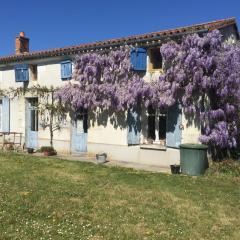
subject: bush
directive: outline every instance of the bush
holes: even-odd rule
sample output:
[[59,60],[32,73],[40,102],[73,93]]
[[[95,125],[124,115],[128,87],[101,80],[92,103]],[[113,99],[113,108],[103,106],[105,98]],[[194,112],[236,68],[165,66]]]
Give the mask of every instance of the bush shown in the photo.
[[208,171],[209,174],[219,174],[223,175],[239,177],[240,175],[240,161],[230,159],[219,162],[214,162],[210,167]]
[[43,146],[40,148],[40,152],[48,152],[52,155],[56,155],[57,153],[53,147],[51,146]]

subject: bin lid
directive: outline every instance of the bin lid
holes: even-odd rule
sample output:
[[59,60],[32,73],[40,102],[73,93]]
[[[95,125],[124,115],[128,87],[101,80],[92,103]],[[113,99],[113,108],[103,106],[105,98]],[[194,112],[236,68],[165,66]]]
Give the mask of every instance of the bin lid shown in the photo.
[[191,149],[208,149],[208,146],[203,144],[193,143],[187,143],[183,144],[180,144],[180,148]]

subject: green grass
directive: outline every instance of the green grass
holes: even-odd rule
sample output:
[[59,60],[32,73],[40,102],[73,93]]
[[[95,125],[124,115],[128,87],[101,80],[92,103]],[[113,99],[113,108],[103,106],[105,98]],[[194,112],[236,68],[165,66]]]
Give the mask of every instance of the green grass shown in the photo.
[[176,176],[114,167],[108,167],[85,163],[65,161],[54,158],[43,158],[13,154],[6,154],[0,153],[0,239],[49,239],[90,239],[94,240],[111,239],[133,240],[140,239],[240,239],[240,177],[210,173],[203,177]]

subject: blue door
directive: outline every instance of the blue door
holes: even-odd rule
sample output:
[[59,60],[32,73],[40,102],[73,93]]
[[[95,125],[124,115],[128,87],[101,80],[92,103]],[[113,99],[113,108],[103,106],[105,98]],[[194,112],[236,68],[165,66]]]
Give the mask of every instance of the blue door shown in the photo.
[[37,110],[38,99],[36,98],[31,98],[33,99],[28,99],[27,106],[27,130],[26,128],[27,138],[26,145],[28,148],[32,148],[36,149],[38,146],[38,108]]
[[87,110],[81,110],[75,114],[72,124],[71,149],[73,153],[83,152],[87,152],[87,125],[88,117]]

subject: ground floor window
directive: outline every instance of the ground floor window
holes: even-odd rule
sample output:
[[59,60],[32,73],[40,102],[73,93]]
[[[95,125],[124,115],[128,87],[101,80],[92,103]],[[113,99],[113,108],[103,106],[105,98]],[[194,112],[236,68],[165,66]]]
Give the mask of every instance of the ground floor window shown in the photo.
[[158,109],[155,109],[151,107],[149,107],[147,111],[147,132],[148,144],[159,144],[165,146],[166,142],[166,112]]

